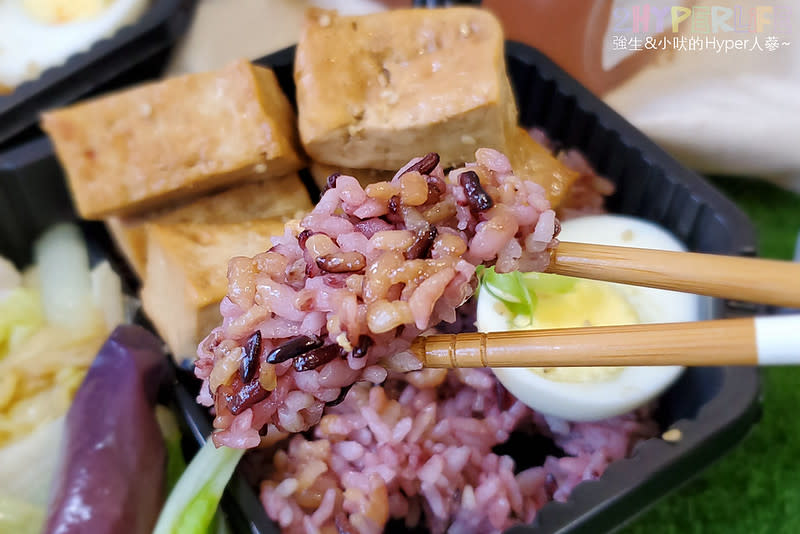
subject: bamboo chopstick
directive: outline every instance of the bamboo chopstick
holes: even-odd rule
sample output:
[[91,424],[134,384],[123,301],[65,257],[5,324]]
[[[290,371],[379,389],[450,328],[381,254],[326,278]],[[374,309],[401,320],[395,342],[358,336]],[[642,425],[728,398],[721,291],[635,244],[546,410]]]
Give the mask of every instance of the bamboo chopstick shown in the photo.
[[783,261],[683,252],[678,252],[577,243],[561,242],[554,250],[548,272],[564,275],[657,288],[786,307],[800,308],[800,264]]
[[410,350],[422,361],[425,367],[440,368],[497,367],[640,366],[678,365],[683,366],[770,365],[788,365],[800,363],[800,314],[785,316],[727,319],[692,322],[500,332],[486,334],[468,333],[453,335],[434,335],[415,339]]

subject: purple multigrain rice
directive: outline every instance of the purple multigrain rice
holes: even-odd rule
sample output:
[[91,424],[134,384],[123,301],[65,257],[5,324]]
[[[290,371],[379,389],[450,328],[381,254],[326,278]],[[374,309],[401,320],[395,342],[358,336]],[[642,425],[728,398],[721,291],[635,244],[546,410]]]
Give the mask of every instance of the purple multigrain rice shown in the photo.
[[[239,257],[229,279],[229,294],[220,306],[224,321],[199,347],[196,374],[206,382],[200,400],[216,408],[214,443],[231,446],[256,442],[259,430],[271,425],[290,433],[306,430],[318,422],[325,404],[337,397],[340,389],[358,380],[378,363],[398,371],[416,370],[422,365],[408,350],[412,339],[438,322],[455,320],[455,311],[474,291],[474,268],[480,264],[494,264],[498,271],[547,266],[556,220],[540,186],[516,178],[504,155],[488,148],[476,151],[476,163],[444,175],[435,154],[411,162],[390,181],[363,189],[352,176],[338,175],[312,212],[298,225],[288,225],[285,235],[273,239],[273,247],[249,260]],[[248,337],[259,330],[265,356],[258,367],[260,389],[244,388],[239,363]],[[289,361],[323,345],[338,345],[346,354],[345,359],[301,359],[296,365]],[[429,193],[429,181],[420,171],[445,186],[444,194],[434,199]],[[365,356],[353,350],[364,336],[374,343]],[[314,370],[318,379],[297,376]],[[329,277],[350,274],[343,280]],[[438,209],[446,201],[452,208]],[[289,410],[290,397],[297,410]],[[247,293],[240,288],[256,288]]]
[[[389,520],[402,520],[409,529],[423,524],[433,534],[445,532],[492,534],[516,524],[533,520],[538,509],[551,500],[564,500],[578,482],[599,478],[610,462],[626,456],[637,441],[656,434],[656,429],[645,410],[598,423],[573,424],[539,415],[509,395],[497,396],[497,388],[503,389],[491,373],[484,370],[441,371],[428,370],[404,375],[393,375],[382,388],[357,383],[339,406],[328,409],[311,437],[294,436],[268,462],[269,472],[261,486],[261,499],[268,513],[287,534],[307,532],[309,521],[318,532],[336,532],[337,526],[351,532],[380,532]],[[513,430],[548,435],[564,450],[564,457],[547,457],[544,465],[518,470],[511,457],[495,454],[493,447],[506,441]],[[318,514],[326,494],[337,504],[333,510]]]
[[605,213],[605,200],[616,191],[614,183],[598,174],[581,153],[574,149],[565,149],[562,144],[549,139],[543,130],[533,128],[529,132],[532,138],[550,150],[565,166],[580,174],[572,185],[557,211],[558,219],[566,220],[582,216]]
[[[386,365],[401,370],[413,369],[415,359],[403,349],[422,328],[407,321],[393,330],[394,335],[376,334],[364,327],[361,307],[356,309],[359,328],[346,356],[298,373],[296,360],[330,339],[328,328],[332,313],[320,310],[327,303],[318,292],[347,289],[357,295],[357,307],[362,301],[367,274],[327,274],[311,263],[306,240],[318,232],[327,235],[339,250],[363,253],[369,268],[381,259],[368,245],[380,231],[413,231],[414,247],[430,228],[437,232],[431,245],[381,265],[402,270],[407,257],[437,259],[437,252],[452,246],[451,235],[470,239],[461,252],[471,265],[495,262],[499,270],[546,268],[546,251],[560,226],[537,185],[496,181],[510,174],[510,166],[501,154],[483,148],[467,171],[476,173],[479,187],[488,172],[488,200],[502,204],[491,209],[493,221],[517,226],[511,235],[486,234],[485,215],[476,215],[455,170],[447,181],[440,167],[428,168],[424,158],[410,162],[382,191],[390,191],[404,173],[419,172],[424,175],[428,198],[422,206],[404,206],[399,186],[384,202],[385,210],[347,177],[336,176],[331,184],[353,232],[340,236],[344,223],[312,217],[296,239],[296,251],[289,233],[272,248],[283,260],[263,254],[253,259],[255,265],[279,264],[270,274],[285,270],[287,283],[295,293],[295,309],[308,315],[298,324],[285,299],[244,301],[234,293],[222,305],[225,323],[201,344],[198,376],[208,378],[219,359],[234,352],[250,316],[265,317],[274,336],[264,339],[264,355],[300,336],[319,336],[319,344],[285,357],[283,364],[259,366],[259,383],[268,387],[244,389],[241,376],[234,375],[216,391],[231,402],[216,419],[219,443],[247,448],[265,442],[254,429],[264,427],[281,437],[273,422],[286,422],[286,429],[296,432],[315,424],[326,409],[327,413],[312,431],[285,442],[269,460],[261,495],[266,510],[285,532],[355,533],[380,532],[388,520],[404,522],[409,528],[424,523],[431,532],[473,533],[496,532],[515,523],[532,521],[538,509],[550,500],[565,500],[578,482],[599,477],[609,463],[627,455],[638,440],[655,435],[657,428],[646,409],[598,423],[572,423],[536,414],[521,404],[486,371],[425,369],[387,377],[386,369],[375,364],[382,356],[395,355]],[[513,459],[493,453],[492,448],[519,430],[545,435],[564,451],[562,457],[548,457],[543,464],[517,472]],[[469,296],[450,287],[444,288],[451,293],[429,312],[427,326],[442,318],[439,328],[454,332],[474,330],[474,301],[454,311],[452,303]],[[572,196],[571,208],[589,200],[590,210],[610,190],[607,183],[580,167],[587,185]],[[527,196],[536,219],[531,227],[531,211],[510,199],[509,189]],[[417,288],[412,277],[403,279],[412,291],[385,294],[408,303]],[[506,239],[506,245],[488,259],[490,240]],[[256,308],[266,300],[275,308],[267,315]],[[472,273],[462,264],[456,275],[468,281]],[[212,402],[209,380],[205,380],[203,398]],[[323,200],[332,215],[337,206],[323,195]],[[567,163],[578,168],[586,162],[570,157]],[[353,383],[360,378],[381,386]],[[399,234],[384,242],[404,242]]]

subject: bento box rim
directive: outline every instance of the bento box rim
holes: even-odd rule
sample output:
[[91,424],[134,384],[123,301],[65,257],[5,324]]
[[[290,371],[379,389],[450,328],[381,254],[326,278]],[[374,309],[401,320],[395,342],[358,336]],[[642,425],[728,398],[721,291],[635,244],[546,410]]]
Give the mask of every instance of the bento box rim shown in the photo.
[[[63,64],[46,69],[37,78],[22,83],[9,94],[0,96],[0,146],[12,146],[18,136],[36,125],[40,112],[50,108],[69,104],[92,93],[96,88],[136,67],[143,61],[172,44],[177,37],[187,28],[198,0],[150,0],[146,10],[137,20],[120,28],[111,35],[94,43],[86,50],[73,54]],[[135,56],[124,51],[134,52],[131,48],[138,40]]]

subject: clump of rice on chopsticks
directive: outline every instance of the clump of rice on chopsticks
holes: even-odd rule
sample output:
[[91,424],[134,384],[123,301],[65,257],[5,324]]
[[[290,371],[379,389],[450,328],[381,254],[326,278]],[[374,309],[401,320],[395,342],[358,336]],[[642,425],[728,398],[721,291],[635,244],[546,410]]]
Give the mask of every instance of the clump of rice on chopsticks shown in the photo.
[[228,295],[220,305],[223,321],[199,346],[195,374],[204,381],[199,401],[216,409],[214,443],[235,448],[257,447],[270,426],[285,432],[303,432],[319,422],[325,406],[341,402],[352,384],[359,381],[383,383],[389,370],[408,371],[419,369],[420,363],[407,351],[413,338],[438,323],[455,321],[455,310],[471,296],[475,286],[474,275],[477,265],[493,265],[497,272],[545,270],[559,225],[540,185],[516,177],[507,158],[495,150],[483,148],[476,151],[476,162],[445,173],[435,153],[411,161],[390,180],[362,188],[352,176],[332,175],[316,208],[297,225],[288,225],[284,236],[273,239],[273,248],[252,258],[235,258],[230,262]]

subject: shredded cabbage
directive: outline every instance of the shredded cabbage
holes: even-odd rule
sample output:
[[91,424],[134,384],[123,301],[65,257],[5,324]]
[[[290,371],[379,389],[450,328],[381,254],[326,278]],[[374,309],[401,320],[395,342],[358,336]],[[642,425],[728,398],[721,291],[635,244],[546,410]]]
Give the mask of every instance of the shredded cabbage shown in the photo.
[[101,312],[109,332],[117,326],[125,322],[122,286],[120,278],[113,270],[107,261],[103,261],[94,267],[90,274],[93,302],[96,309]]
[[16,498],[5,496],[0,498],[0,532],[19,534],[38,534],[44,525],[45,517],[45,507],[40,505],[38,506]]
[[9,261],[0,258],[0,447],[22,439],[36,428],[66,412],[91,363],[109,332],[124,321],[123,299],[120,279],[105,261],[90,271],[88,250],[78,227],[72,224],[60,224],[46,231],[33,247],[38,264],[30,267],[21,275]]
[[7,259],[0,257],[0,300],[2,300],[7,292],[17,288],[22,284],[22,277],[13,264]]
[[93,302],[88,252],[83,238],[77,226],[70,224],[59,224],[46,231],[37,241],[34,246],[34,253],[39,271],[42,299],[46,318],[49,323],[81,330],[89,328],[96,320],[98,314]]
[[33,290],[22,287],[18,287],[9,291],[0,302],[0,360],[10,352],[16,350],[28,337],[42,326],[44,322],[44,318],[39,293]]
[[59,461],[65,414],[91,363],[109,332],[124,321],[121,282],[106,261],[89,271],[88,250],[76,225],[58,225],[47,231],[34,246],[35,257],[39,263],[29,267],[21,275],[10,261],[0,257],[0,482],[0,532],[31,533],[41,531],[53,477]]
[[[0,448],[0,497],[14,497],[35,505],[46,506],[49,498],[49,491],[61,456],[56,452],[61,450],[65,417],[62,416],[54,420],[40,425],[32,432],[11,444]],[[7,532],[1,528],[0,532]]]

